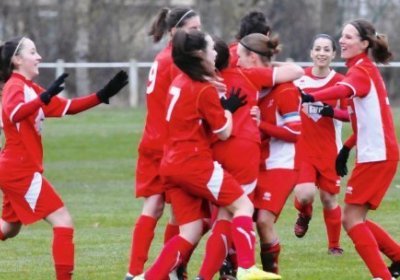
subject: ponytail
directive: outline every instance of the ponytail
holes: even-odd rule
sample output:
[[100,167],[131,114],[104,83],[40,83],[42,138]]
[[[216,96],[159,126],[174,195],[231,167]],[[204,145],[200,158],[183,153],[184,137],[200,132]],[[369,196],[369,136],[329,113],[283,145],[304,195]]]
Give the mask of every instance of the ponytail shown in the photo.
[[160,41],[162,38],[167,29],[167,24],[166,19],[169,12],[169,8],[162,8],[156,17],[151,26],[151,28],[148,34],[148,35],[153,36],[153,40],[155,43]]

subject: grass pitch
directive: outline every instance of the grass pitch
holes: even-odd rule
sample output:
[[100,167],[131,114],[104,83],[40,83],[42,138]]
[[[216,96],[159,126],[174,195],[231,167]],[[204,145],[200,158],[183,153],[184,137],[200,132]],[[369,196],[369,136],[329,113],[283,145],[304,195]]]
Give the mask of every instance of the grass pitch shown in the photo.
[[[126,274],[132,227],[141,210],[142,201],[134,198],[133,191],[138,142],[141,135],[145,113],[144,109],[110,108],[101,107],[77,116],[69,116],[62,119],[47,119],[44,126],[45,175],[58,190],[74,219],[75,227],[76,265],[74,280],[121,280]],[[293,235],[293,224],[297,216],[290,197],[277,225],[283,248],[280,259],[280,268],[283,279],[323,280],[362,280],[372,279],[346,234],[342,233],[342,245],[346,253],[340,257],[334,257],[327,254],[326,236],[320,202],[316,199],[314,216],[308,234],[300,240]],[[0,243],[0,280],[40,280],[55,279],[51,255],[52,230],[45,221],[23,228],[18,237]],[[370,212],[370,217],[386,228],[396,239],[400,241],[400,229],[398,220],[400,216],[400,177],[398,174],[378,211]],[[163,232],[168,210],[159,224],[150,255],[149,263],[156,257],[162,246]],[[189,268],[190,279],[194,279],[204,253],[204,240],[193,255]],[[399,110],[396,109],[395,120],[399,120]],[[345,134],[348,134],[349,126],[345,124]]]

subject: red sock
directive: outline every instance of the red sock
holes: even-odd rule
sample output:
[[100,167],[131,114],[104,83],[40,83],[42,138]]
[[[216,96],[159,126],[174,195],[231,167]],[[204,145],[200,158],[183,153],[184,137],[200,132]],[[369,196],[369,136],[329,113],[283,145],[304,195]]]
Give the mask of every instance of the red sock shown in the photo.
[[213,228],[212,232],[206,243],[205,256],[202,265],[200,269],[199,276],[203,277],[205,280],[209,280],[213,279],[213,277],[219,270],[222,264],[228,253],[231,241],[231,222],[226,220],[217,220]]
[[164,244],[166,244],[169,240],[178,235],[179,235],[179,225],[175,225],[170,223],[169,222],[166,226],[164,234]]
[[332,209],[324,209],[323,211],[324,217],[327,233],[329,245],[329,248],[339,248],[340,246],[341,224],[341,209],[339,205],[336,208]]
[[71,280],[73,272],[74,266],[74,250],[73,235],[74,231],[73,228],[57,227],[53,227],[53,241],[52,250],[57,280]]
[[255,255],[254,251],[255,239],[255,233],[253,228],[253,224],[252,217],[244,216],[239,216],[232,219],[232,239],[234,243],[237,253],[238,266],[244,268],[249,268],[255,264]]
[[276,242],[267,244],[261,244],[261,250],[260,254],[263,267],[263,270],[269,272],[278,273],[278,261],[281,248],[279,241],[280,240],[276,240]]
[[178,266],[187,255],[193,249],[194,245],[187,241],[179,235],[177,235],[168,241],[164,246],[162,251],[151,267],[146,271],[145,275],[145,279],[158,280],[162,280],[167,278],[169,273]]
[[374,278],[380,278],[384,280],[388,279],[392,279],[391,275],[384,262],[380,254],[379,250],[378,245],[373,235],[366,224],[367,223],[361,223],[352,227],[348,232],[349,237],[351,238],[358,253],[361,257],[368,268],[370,272]]
[[6,239],[2,231],[0,229],[0,240],[3,241]]
[[310,217],[312,216],[313,211],[313,207],[312,203],[302,204],[300,203],[296,197],[295,196],[294,204],[295,208],[302,214],[305,216]]
[[151,243],[154,237],[154,231],[156,226],[157,220],[151,216],[141,215],[136,222],[135,226],[132,233],[132,239],[130,259],[129,266],[129,273],[133,275],[138,275],[143,273],[144,265],[148,258],[148,254]]
[[366,223],[368,227],[374,236],[378,244],[380,251],[386,255],[387,257],[393,261],[400,262],[400,245],[381,227],[377,224],[367,219]]

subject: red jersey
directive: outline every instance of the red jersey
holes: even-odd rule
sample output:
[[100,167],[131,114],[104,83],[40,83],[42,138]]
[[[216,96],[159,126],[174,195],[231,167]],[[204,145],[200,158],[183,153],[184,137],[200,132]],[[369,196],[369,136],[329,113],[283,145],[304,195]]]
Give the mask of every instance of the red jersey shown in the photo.
[[230,58],[229,63],[230,67],[235,67],[237,66],[238,58],[237,52],[238,42],[234,42],[229,45]]
[[274,72],[273,68],[264,67],[244,69],[237,67],[222,70],[221,75],[224,80],[224,82],[227,86],[227,93],[230,93],[232,88],[241,88],[241,94],[246,94],[247,96],[246,100],[247,104],[239,109],[232,115],[233,119],[233,125],[232,136],[260,143],[260,134],[256,122],[251,118],[250,111],[251,107],[256,106],[258,102],[259,92],[262,88],[271,88],[274,84]]
[[172,47],[170,42],[156,57],[149,72],[146,92],[147,114],[142,139],[138,149],[144,148],[154,150],[162,151],[165,140],[166,127],[165,116],[165,106],[166,98],[170,84],[179,71],[173,62],[171,53]]
[[353,91],[352,100],[350,103],[349,112],[357,141],[357,162],[360,163],[381,161],[388,160],[399,160],[399,149],[394,126],[392,113],[390,107],[384,82],[377,68],[365,52],[345,62],[349,69],[344,79],[339,83],[347,86]]
[[193,159],[204,159],[212,162],[212,154],[208,135],[210,131],[217,133],[225,129],[227,122],[224,110],[221,105],[218,93],[215,87],[211,83],[194,81],[183,72],[175,78],[171,85],[167,99],[167,112],[166,116],[168,137],[161,165],[161,168],[168,166],[173,169],[172,172],[178,172],[172,167],[181,165],[191,161]]
[[[296,145],[298,150],[302,155],[329,159],[336,158],[338,151],[342,146],[341,137],[342,122],[333,118],[321,116],[317,111],[320,106],[324,106],[322,102],[318,101],[319,102],[307,103],[303,103],[301,112],[302,132]],[[315,92],[322,89],[333,86],[338,82],[342,80],[344,76],[331,69],[330,73],[324,78],[313,76],[311,67],[305,69],[305,75],[294,82],[295,85],[311,95]],[[344,100],[330,100],[323,102],[330,105],[333,107],[345,108],[345,104]]]
[[[294,134],[300,134],[300,131],[294,131],[291,127],[300,123],[300,105],[301,107],[300,95],[296,87],[291,83],[284,83],[276,86],[262,98],[260,99],[259,106],[261,113],[261,117],[262,121],[287,130]],[[267,135],[263,137],[261,157],[262,162],[262,169],[274,169],[278,168],[291,169],[295,169],[298,167],[298,163],[296,162],[295,143],[286,141],[276,137]]]
[[45,117],[60,117],[64,116],[68,109],[71,101],[57,96],[52,98],[49,104],[40,108],[33,114],[17,123],[13,122],[13,117],[18,111],[21,105],[34,99],[38,98],[38,94],[42,93],[44,89],[17,73],[13,73],[4,86],[3,90],[2,105],[3,105],[2,116],[4,126],[5,144],[0,156],[0,173],[5,174],[14,168],[23,171],[34,171],[43,172],[43,151],[41,139],[41,134],[43,123]]

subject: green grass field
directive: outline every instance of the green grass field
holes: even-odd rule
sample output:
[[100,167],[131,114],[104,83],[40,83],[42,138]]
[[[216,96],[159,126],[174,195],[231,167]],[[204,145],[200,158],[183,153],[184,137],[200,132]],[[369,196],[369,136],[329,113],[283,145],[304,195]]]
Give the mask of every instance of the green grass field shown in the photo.
[[[134,174],[137,152],[137,145],[140,138],[145,114],[144,109],[108,108],[101,107],[77,116],[70,116],[63,119],[48,119],[45,124],[44,131],[45,161],[45,175],[53,184],[62,196],[74,219],[75,225],[76,263],[75,280],[122,280],[126,272],[132,227],[141,210],[142,201],[134,198],[133,194]],[[297,239],[293,233],[293,224],[297,216],[290,197],[277,225],[283,248],[281,255],[280,266],[283,279],[322,280],[372,279],[358,256],[346,234],[342,233],[342,243],[345,253],[341,258],[327,255],[326,238],[320,202],[315,203],[315,214],[308,233],[303,239]],[[45,221],[24,228],[16,238],[0,243],[0,280],[41,280],[54,279],[52,260],[50,251],[52,235],[51,227]],[[377,221],[400,241],[400,176],[398,175],[379,210],[370,214],[371,218]],[[168,215],[164,215],[158,226],[150,261],[156,257],[161,248],[165,222]],[[199,246],[193,257],[189,267],[190,280],[194,278],[203,255],[204,241]],[[395,119],[399,120],[400,113],[397,109]]]

